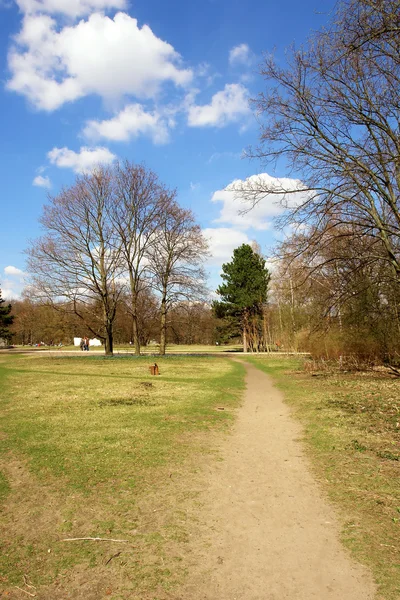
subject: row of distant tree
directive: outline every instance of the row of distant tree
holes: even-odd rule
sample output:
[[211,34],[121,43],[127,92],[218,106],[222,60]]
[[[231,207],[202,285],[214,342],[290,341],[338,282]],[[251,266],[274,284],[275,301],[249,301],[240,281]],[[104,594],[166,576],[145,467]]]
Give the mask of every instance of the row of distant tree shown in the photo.
[[[223,266],[223,278],[225,283],[216,290],[221,297],[220,302],[209,303],[192,299],[178,300],[170,303],[165,324],[165,341],[177,344],[201,344],[228,343],[243,341],[244,351],[265,349],[266,342],[258,326],[266,305],[269,274],[258,248],[244,244],[235,251],[231,262]],[[15,321],[11,329],[14,343],[25,345],[71,343],[72,338],[79,334],[83,337],[98,329],[104,314],[102,301],[94,296],[85,302],[76,301],[72,306],[69,299],[31,299],[26,290],[23,299],[14,301],[13,308],[13,317],[8,317],[10,325]],[[136,320],[132,319],[132,301],[128,286],[120,292],[113,321],[113,341],[120,344],[134,344],[136,334],[139,348],[154,342],[161,343],[160,321],[161,315],[160,297],[155,290],[142,286],[137,294],[135,312]],[[6,308],[7,315],[11,307]]]
[[[294,261],[290,259],[280,260],[271,278],[259,249],[245,244],[235,250],[231,261],[223,266],[222,283],[217,291],[221,299],[211,306],[205,302],[180,301],[170,307],[166,325],[166,342],[176,344],[227,344],[243,342],[244,351],[271,351],[275,350],[308,351],[315,357],[336,358],[354,357],[365,360],[386,360],[392,364],[398,362],[399,344],[397,287],[381,273],[360,267],[357,277],[332,260],[329,270],[309,276],[307,257]],[[7,339],[11,334],[14,343],[27,345],[41,342],[69,344],[76,335],[89,335],[101,319],[102,307],[99,301],[78,306],[80,316],[61,304],[55,309],[54,303],[44,303],[25,297],[14,302],[11,315],[11,306],[0,299],[0,337]],[[140,347],[160,341],[160,304],[156,295],[148,290],[138,294],[137,315],[137,329]],[[116,344],[133,343],[133,326],[129,295],[121,295],[117,306],[113,332]]]
[[[71,345],[74,337],[92,337],[92,330],[97,326],[101,316],[101,305],[81,305],[80,310],[89,326],[71,310],[65,310],[62,305],[55,309],[53,305],[36,301],[26,297],[12,302],[12,312],[15,322],[8,328],[12,343],[19,345],[34,345],[39,343]],[[201,303],[179,302],[170,309],[167,316],[166,339],[167,344],[215,344],[218,340],[216,336],[215,319],[208,305]],[[137,330],[141,348],[153,343],[159,345],[160,339],[160,310],[159,299],[147,291],[139,296],[137,310]],[[129,296],[121,296],[116,311],[116,315],[113,326],[114,345],[131,345],[133,351],[133,326]]]

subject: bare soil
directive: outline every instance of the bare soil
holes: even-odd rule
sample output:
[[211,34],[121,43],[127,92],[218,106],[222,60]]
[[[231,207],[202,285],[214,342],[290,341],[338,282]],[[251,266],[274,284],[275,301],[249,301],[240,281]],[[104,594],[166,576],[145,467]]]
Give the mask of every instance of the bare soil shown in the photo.
[[372,577],[367,568],[355,563],[339,541],[341,523],[313,475],[301,445],[302,428],[291,418],[289,409],[283,402],[281,393],[275,389],[267,375],[250,365],[247,367],[247,388],[245,399],[232,434],[222,442],[220,449],[222,461],[209,464],[204,479],[196,525],[192,531],[188,548],[189,573],[186,584],[175,597],[184,600],[373,600],[376,590]]

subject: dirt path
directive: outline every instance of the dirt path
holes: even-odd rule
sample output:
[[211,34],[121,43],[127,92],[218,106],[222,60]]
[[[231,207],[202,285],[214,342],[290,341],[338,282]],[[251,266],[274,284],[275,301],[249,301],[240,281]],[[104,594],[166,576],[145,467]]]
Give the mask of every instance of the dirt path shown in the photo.
[[247,390],[244,405],[240,410],[234,432],[221,446],[222,461],[212,465],[207,473],[199,516],[199,530],[192,536],[190,570],[187,584],[178,596],[183,600],[372,600],[375,596],[375,588],[370,574],[366,568],[354,563],[338,541],[339,527],[331,506],[324,497],[311,473],[298,439],[301,435],[301,427],[290,418],[289,408],[282,402],[282,395],[273,387],[269,377],[252,366],[247,366]]

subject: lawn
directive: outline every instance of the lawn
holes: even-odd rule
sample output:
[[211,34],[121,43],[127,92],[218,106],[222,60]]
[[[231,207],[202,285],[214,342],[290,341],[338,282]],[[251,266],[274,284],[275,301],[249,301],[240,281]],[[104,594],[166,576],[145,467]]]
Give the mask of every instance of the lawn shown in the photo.
[[344,373],[326,372],[315,374],[305,372],[301,361],[287,358],[254,356],[249,359],[256,366],[271,375],[293,409],[293,414],[303,423],[305,444],[318,478],[339,511],[343,522],[342,540],[358,560],[370,566],[378,583],[380,599],[395,600],[400,599],[400,380],[382,373]]
[[[0,354],[0,589],[6,598],[25,598],[34,593],[43,600],[74,599],[99,600],[103,598],[140,600],[170,598],[174,588],[186,575],[185,550],[188,541],[187,524],[194,517],[197,493],[196,473],[203,460],[215,459],[217,440],[232,426],[234,410],[243,395],[244,367],[219,356],[189,357],[178,356],[157,359],[161,375],[153,378],[149,372],[150,358],[118,357],[107,359],[100,355],[85,357],[34,353],[30,355]],[[64,541],[71,538],[102,538],[102,541],[86,540]]]

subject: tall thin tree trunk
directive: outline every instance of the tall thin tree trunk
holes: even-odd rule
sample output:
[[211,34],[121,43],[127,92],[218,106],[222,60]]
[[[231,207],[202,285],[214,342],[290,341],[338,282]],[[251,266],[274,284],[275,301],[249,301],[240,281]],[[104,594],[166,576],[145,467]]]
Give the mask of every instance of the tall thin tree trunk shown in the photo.
[[268,336],[267,317],[266,309],[264,306],[263,311],[263,344],[264,352],[268,352],[269,351],[268,342]]
[[246,310],[243,315],[243,353],[247,353],[248,352],[247,335],[247,317]]
[[165,297],[162,298],[161,307],[160,330],[160,353],[161,355],[165,355],[166,349],[166,324],[167,308],[166,301]]
[[[280,343],[282,346],[283,334],[283,322],[282,318],[281,305],[279,295],[277,297],[278,310],[279,318],[280,331],[281,337]],[[278,345],[278,349],[279,351],[279,347]]]
[[[342,317],[341,308],[341,304],[339,300],[338,305],[338,314],[339,330],[341,334],[343,331]],[[337,279],[337,281],[340,281],[340,277],[338,267],[337,261],[335,261],[335,268]],[[337,289],[339,289],[337,285]]]
[[136,311],[136,306],[132,315],[132,332],[133,336],[134,348],[135,355],[140,355],[140,343],[138,327],[138,319]]
[[131,272],[130,275],[131,299],[132,323],[132,330],[134,349],[135,355],[140,355],[140,345],[139,332],[137,310],[138,295],[137,290],[137,284]]
[[297,351],[297,344],[295,340],[296,332],[296,326],[294,310],[295,305],[295,301],[293,285],[292,279],[291,277],[289,278],[290,288],[291,299],[290,306],[291,321],[292,327],[292,342],[291,340],[293,350]]

